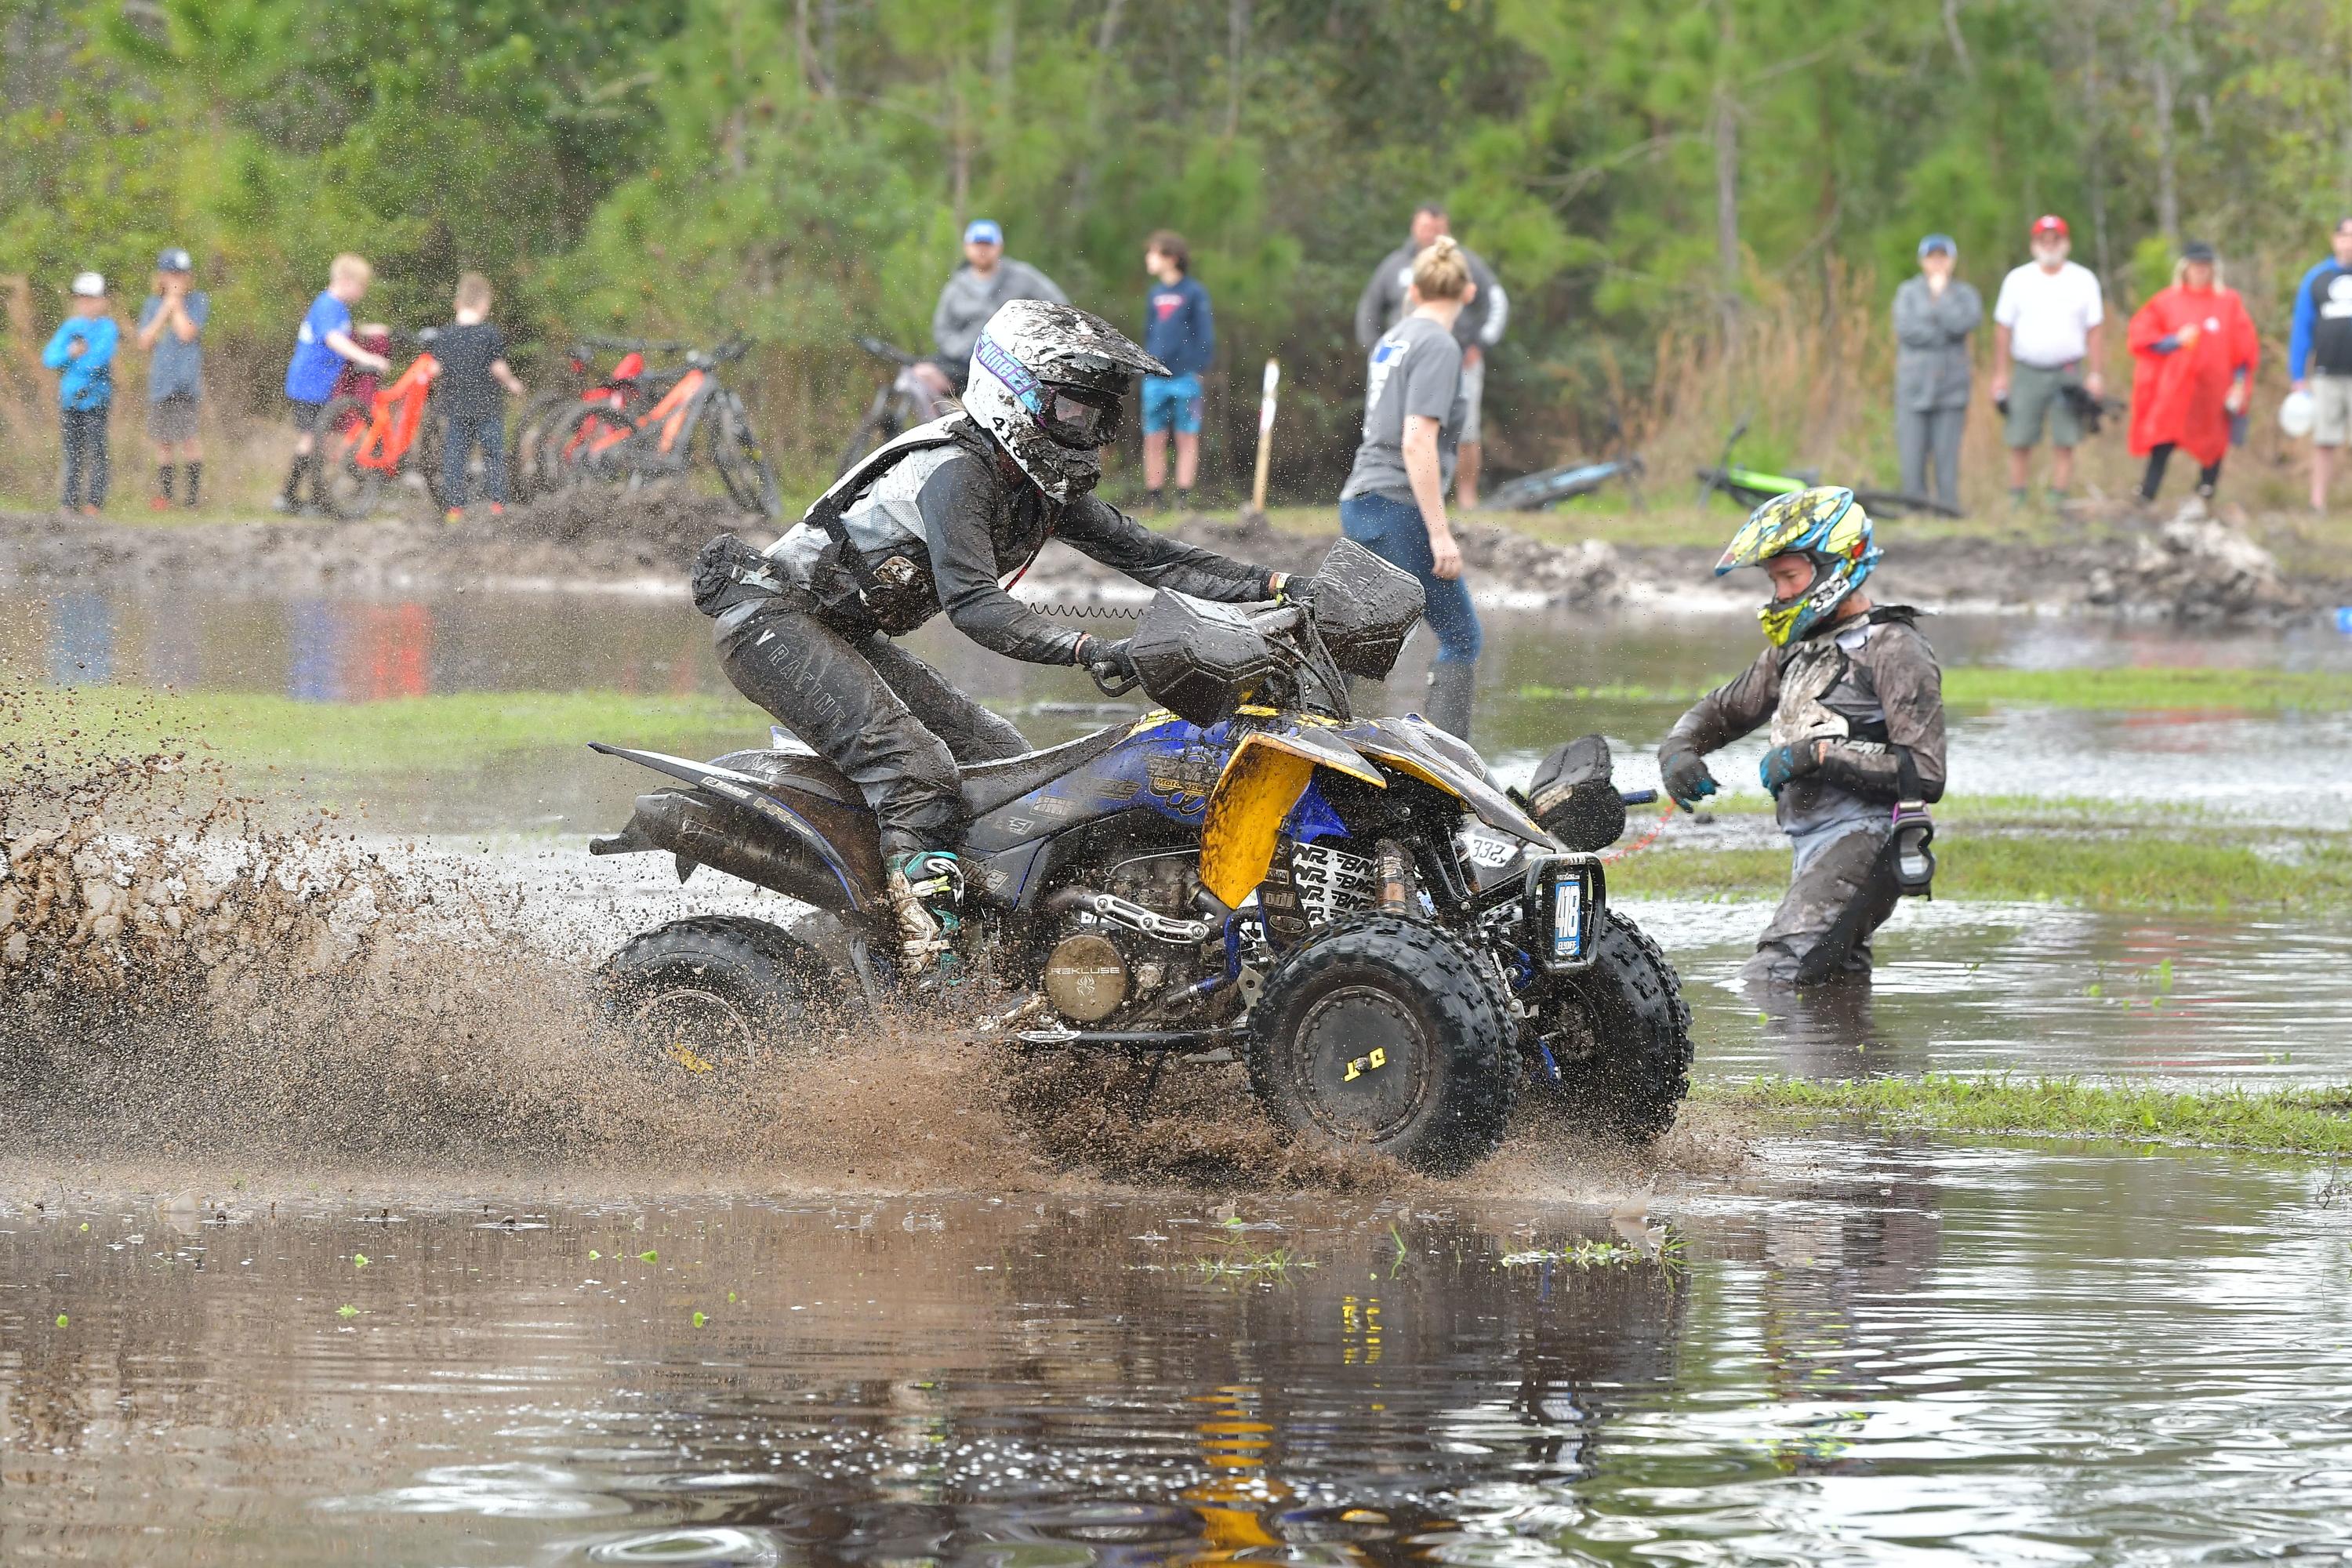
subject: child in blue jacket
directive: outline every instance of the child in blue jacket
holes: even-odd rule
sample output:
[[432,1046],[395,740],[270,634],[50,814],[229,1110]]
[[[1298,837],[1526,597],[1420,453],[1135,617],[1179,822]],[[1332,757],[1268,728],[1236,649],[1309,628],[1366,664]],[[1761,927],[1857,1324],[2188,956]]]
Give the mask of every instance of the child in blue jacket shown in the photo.
[[96,517],[104,506],[109,480],[108,430],[112,394],[112,363],[120,341],[120,326],[109,316],[106,285],[100,274],[93,271],[79,273],[72,283],[73,312],[53,336],[43,353],[43,365],[60,372],[59,393],[64,454],[61,507],[66,512]]
[[1154,232],[1147,243],[1144,266],[1153,280],[1147,291],[1143,342],[1146,352],[1167,365],[1169,375],[1144,377],[1141,392],[1145,479],[1153,510],[1162,507],[1170,437],[1172,426],[1179,508],[1188,508],[1197,475],[1202,399],[1201,376],[1211,365],[1214,345],[1213,321],[1208,292],[1190,273],[1189,247],[1183,238],[1171,230]]

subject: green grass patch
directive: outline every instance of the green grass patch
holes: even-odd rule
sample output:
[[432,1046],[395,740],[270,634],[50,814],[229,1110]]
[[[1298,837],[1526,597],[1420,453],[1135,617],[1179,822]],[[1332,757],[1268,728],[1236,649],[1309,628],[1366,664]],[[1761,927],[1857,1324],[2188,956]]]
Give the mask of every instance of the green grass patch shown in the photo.
[[[2352,672],[2174,667],[2027,670],[1986,667],[1961,667],[1945,670],[1943,680],[1947,706],[1963,711],[2020,707],[2116,711],[2273,712],[2290,710],[2336,710],[2352,707]],[[1688,703],[1720,680],[1685,688],[1615,685],[1568,688],[1527,683],[1517,692],[1524,700],[1635,703]]]
[[2340,1156],[2352,1153],[2352,1087],[2253,1090],[2242,1088],[2178,1089],[2062,1079],[1973,1078],[1931,1074],[1830,1081],[1778,1077],[1703,1082],[1693,1089],[1694,1100],[1794,1120],[1860,1119],[1902,1129],[1967,1133],[2118,1139],[2204,1147]]
[[[2225,911],[2252,910],[2306,912],[2352,910],[2352,843],[2343,835],[2294,835],[2290,854],[2264,855],[2262,838],[2164,838],[2143,834],[2071,837],[2061,832],[2006,831],[1939,838],[1936,896],[1963,900],[2064,903],[2097,908]],[[1658,847],[1630,856],[1609,868],[1612,896],[1777,899],[1787,887],[1790,858],[1785,848],[1690,849]]]
[[289,771],[403,773],[461,767],[524,750],[579,746],[593,739],[659,751],[698,746],[722,736],[748,745],[765,741],[765,719],[739,698],[700,694],[653,696],[606,691],[461,693],[363,703],[312,703],[268,693],[217,691],[163,693],[133,688],[94,686],[21,694],[8,715],[18,738],[71,742],[85,752],[187,749],[239,766],[272,766]]

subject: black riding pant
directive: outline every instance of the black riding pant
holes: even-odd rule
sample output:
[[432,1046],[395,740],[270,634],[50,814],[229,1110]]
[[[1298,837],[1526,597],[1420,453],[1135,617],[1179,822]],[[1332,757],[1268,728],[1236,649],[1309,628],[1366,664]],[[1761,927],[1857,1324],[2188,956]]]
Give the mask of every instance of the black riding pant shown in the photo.
[[[2143,500],[2153,501],[2160,489],[2169,460],[2177,447],[2175,442],[2155,444],[2149,451],[2140,492]],[[2200,493],[2210,494],[2217,486],[2222,465],[2219,460],[2200,469],[2199,489]]]
[[721,664],[737,689],[854,782],[877,816],[884,854],[947,847],[962,815],[958,764],[1017,756],[1030,749],[1018,730],[953,687],[933,668],[879,632],[847,637],[812,613],[780,601],[719,635]]
[[1870,938],[1894,911],[1900,894],[1882,854],[1888,835],[1877,825],[1859,825],[1800,855],[1790,887],[1741,973],[1744,982],[1787,985],[1843,976],[1867,976],[1874,963]]

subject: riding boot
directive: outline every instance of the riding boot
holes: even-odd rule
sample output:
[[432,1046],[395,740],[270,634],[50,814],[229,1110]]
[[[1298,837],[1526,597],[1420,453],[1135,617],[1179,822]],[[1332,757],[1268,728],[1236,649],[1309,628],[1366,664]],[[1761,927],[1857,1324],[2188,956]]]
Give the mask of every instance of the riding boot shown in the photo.
[[1431,667],[1423,716],[1432,724],[1469,743],[1475,699],[1475,660],[1440,660]]
[[887,861],[887,888],[899,931],[899,966],[904,982],[919,992],[936,990],[943,982],[942,968],[950,946],[940,921],[925,900],[943,896],[951,899],[961,887],[961,869],[951,853],[916,849],[891,855]]

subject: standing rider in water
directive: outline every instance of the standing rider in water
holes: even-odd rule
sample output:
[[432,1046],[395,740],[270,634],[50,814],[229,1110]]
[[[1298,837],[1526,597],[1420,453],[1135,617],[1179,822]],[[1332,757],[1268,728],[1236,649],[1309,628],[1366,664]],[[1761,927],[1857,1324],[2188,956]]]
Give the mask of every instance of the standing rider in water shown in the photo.
[[1944,793],[1946,746],[1939,666],[1909,606],[1874,606],[1859,587],[1880,558],[1867,515],[1847,489],[1818,488],[1775,498],[1756,510],[1719,560],[1715,574],[1759,564],[1771,580],[1776,597],[1759,613],[1769,645],[1746,672],[1700,700],[1677,722],[1658,751],[1665,790],[1686,810],[1718,788],[1701,758],[1770,721],[1770,742],[1759,771],[1793,848],[1792,882],[1742,973],[1745,979],[1785,985],[1870,971],[1869,937],[1892,911],[1897,893],[1889,844],[1894,809],[1902,802],[1934,803]]
[[1101,680],[1135,674],[1127,643],[1051,625],[1013,598],[1000,579],[1024,567],[1050,535],[1141,583],[1235,604],[1276,598],[1285,576],[1151,533],[1091,493],[1137,376],[1166,369],[1101,319],[1065,305],[1022,300],[998,309],[973,348],[963,411],[908,432],[845,473],[763,557],[730,535],[713,542],[695,568],[696,604],[713,617],[722,664],[738,689],[855,782],[877,816],[907,978],[931,976],[946,943],[923,897],[961,876],[948,845],[962,816],[958,764],[1017,756],[1029,748],[1018,731],[892,641],[940,613],[983,647],[1030,663],[1086,666]]

